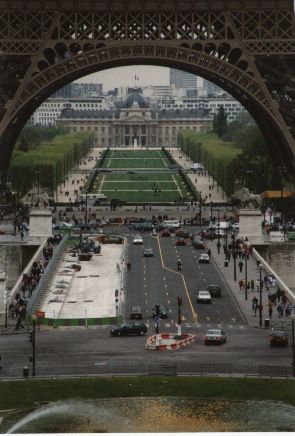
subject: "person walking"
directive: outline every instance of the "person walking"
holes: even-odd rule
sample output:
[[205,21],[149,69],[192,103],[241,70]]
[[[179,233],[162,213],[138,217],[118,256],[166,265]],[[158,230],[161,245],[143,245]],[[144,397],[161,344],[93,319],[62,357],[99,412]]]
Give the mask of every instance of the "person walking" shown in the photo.
[[258,305],[258,300],[256,296],[254,296],[252,300],[252,302],[253,316],[255,316],[256,317]]
[[240,260],[238,265],[239,265],[240,272],[242,273],[243,269],[243,262],[244,261]]
[[127,270],[130,271],[131,271],[131,263],[129,262],[127,262]]
[[273,310],[273,306],[271,301],[269,301],[268,306],[269,317],[270,319],[272,318]]
[[255,287],[253,278],[251,281],[251,290],[254,291],[254,287]]

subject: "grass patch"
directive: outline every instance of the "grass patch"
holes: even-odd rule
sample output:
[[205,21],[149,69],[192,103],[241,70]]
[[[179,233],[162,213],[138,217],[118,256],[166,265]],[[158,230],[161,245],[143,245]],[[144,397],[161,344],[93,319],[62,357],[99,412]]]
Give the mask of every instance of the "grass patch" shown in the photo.
[[0,406],[1,410],[10,408],[29,407],[36,401],[54,401],[68,399],[85,399],[110,398],[145,396],[149,397],[170,396],[233,400],[269,400],[282,401],[295,406],[295,397],[294,380],[287,380],[232,378],[206,377],[179,377],[150,376],[146,377],[106,377],[78,379],[50,380],[1,381]]
[[[189,193],[180,176],[168,173],[162,174],[155,174],[143,173],[141,174],[99,174],[93,186],[92,193],[104,193],[109,200],[115,198],[129,202],[173,202],[178,201],[183,197],[190,199]],[[154,188],[158,188],[156,193]]]

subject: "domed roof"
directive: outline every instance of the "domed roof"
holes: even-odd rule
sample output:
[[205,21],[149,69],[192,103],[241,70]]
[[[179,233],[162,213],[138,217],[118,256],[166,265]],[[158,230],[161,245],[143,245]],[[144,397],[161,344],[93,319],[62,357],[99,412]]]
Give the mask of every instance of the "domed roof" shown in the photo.
[[149,107],[149,103],[148,99],[143,96],[141,88],[129,88],[128,90],[128,94],[124,102],[123,106],[127,108],[131,108],[133,106],[141,108],[147,108]]

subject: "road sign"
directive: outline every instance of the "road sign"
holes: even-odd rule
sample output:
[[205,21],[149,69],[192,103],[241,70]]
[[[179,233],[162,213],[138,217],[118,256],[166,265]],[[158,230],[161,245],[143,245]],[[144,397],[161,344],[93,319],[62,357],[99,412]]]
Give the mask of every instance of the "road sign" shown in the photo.
[[160,317],[158,316],[157,315],[154,319],[155,324],[158,324],[160,321]]

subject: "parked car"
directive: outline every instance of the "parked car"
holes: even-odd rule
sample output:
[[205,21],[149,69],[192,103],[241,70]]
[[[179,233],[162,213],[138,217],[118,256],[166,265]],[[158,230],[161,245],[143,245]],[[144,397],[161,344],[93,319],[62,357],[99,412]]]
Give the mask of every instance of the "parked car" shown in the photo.
[[164,305],[160,304],[157,306],[159,306],[158,311],[158,315],[157,313],[157,309],[156,304],[153,308],[153,317],[154,319],[157,315],[158,316],[163,319],[166,319],[168,317],[168,313],[167,309]]
[[207,331],[205,335],[204,340],[205,345],[214,344],[221,344],[226,342],[226,335],[222,330],[218,329],[211,329]]
[[222,229],[216,229],[215,231],[215,235],[218,237],[219,234],[219,237],[224,237],[225,235],[225,231]]
[[151,248],[145,248],[143,254],[144,257],[152,257],[154,256],[153,249]]
[[135,335],[143,335],[147,332],[147,328],[145,324],[143,323],[136,323],[128,322],[130,323],[125,323],[119,326],[120,325],[113,326],[110,332],[111,336]]
[[288,332],[284,331],[276,330],[272,330],[270,335],[269,338],[270,342],[270,346],[283,346],[283,347],[288,345]]
[[175,244],[177,246],[186,246],[186,239],[181,237],[177,237]]
[[143,316],[142,315],[142,310],[140,306],[133,306],[131,307],[130,318],[132,320],[137,319],[142,320]]
[[206,253],[202,253],[199,258],[199,263],[210,263],[210,259],[208,254]]
[[210,293],[211,297],[221,297],[221,287],[219,285],[211,284],[207,286],[207,289]]
[[192,244],[193,248],[198,249],[203,249],[205,248],[205,244],[204,243],[200,238],[194,237],[193,241],[192,239]]
[[135,235],[133,240],[133,244],[136,245],[143,244],[143,239],[141,235]]
[[171,234],[169,230],[170,229],[165,228],[167,229],[162,230],[161,235],[163,237],[170,237],[171,235]]
[[200,303],[211,303],[211,296],[209,291],[199,291],[197,295],[197,302]]
[[187,230],[179,229],[176,232],[176,237],[180,237],[182,238],[189,239],[190,235],[188,231]]

